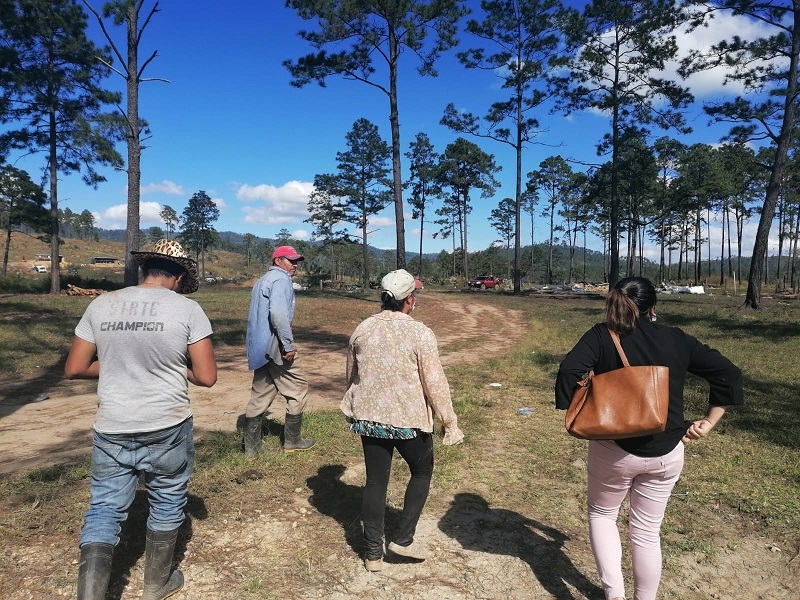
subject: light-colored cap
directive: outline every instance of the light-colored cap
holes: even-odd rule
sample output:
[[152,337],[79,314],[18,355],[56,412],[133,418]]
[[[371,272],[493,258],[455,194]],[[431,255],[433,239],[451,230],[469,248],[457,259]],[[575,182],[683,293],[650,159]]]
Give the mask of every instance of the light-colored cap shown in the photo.
[[381,286],[384,291],[388,292],[397,300],[402,300],[406,298],[417,289],[422,289],[422,282],[417,279],[407,271],[403,269],[398,269],[387,274],[381,281]]

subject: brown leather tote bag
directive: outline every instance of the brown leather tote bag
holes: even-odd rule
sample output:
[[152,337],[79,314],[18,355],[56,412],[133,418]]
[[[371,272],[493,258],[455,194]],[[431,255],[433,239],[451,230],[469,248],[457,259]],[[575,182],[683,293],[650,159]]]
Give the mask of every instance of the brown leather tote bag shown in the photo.
[[650,435],[664,431],[666,427],[669,397],[669,368],[665,366],[630,366],[616,333],[609,330],[624,367],[595,376],[592,370],[575,391],[565,417],[565,425],[569,434],[579,439],[607,439],[611,440]]

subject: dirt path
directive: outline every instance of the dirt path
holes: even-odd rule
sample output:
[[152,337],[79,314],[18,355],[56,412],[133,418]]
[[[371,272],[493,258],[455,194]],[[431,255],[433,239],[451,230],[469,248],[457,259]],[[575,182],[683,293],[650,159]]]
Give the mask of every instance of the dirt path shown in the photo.
[[[432,554],[423,564],[393,563],[381,575],[366,572],[353,548],[353,510],[357,516],[364,473],[361,460],[348,465],[321,466],[319,473],[278,505],[241,511],[241,505],[197,522],[179,560],[188,585],[173,597],[177,600],[241,600],[241,589],[247,589],[247,598],[419,600],[492,600],[569,599],[598,600],[602,598],[585,532],[568,536],[529,515],[488,505],[478,494],[456,492],[445,511],[425,510],[417,532]],[[710,560],[704,555],[687,553],[667,559],[679,562],[663,580],[658,600],[785,600],[796,599],[800,583],[791,548],[781,549],[773,541],[731,528],[721,533],[720,551]],[[47,389],[48,399],[32,403],[23,381],[0,385],[0,443],[0,473],[63,462],[88,453],[95,403],[92,383],[58,381]],[[471,361],[479,343],[483,354],[501,351],[515,343],[527,330],[521,314],[463,298],[425,294],[421,310],[414,315],[435,330],[446,366]],[[6,554],[4,573],[14,585],[10,600],[74,597],[77,563],[74,535],[46,534]],[[234,431],[241,419],[251,380],[240,348],[218,348],[219,382],[210,390],[192,388],[196,431],[200,437],[214,431]],[[344,388],[344,342],[352,331],[330,331],[323,342],[313,337],[298,338],[298,346],[311,380],[310,402],[312,409],[336,409]],[[119,600],[139,598],[143,563],[134,557],[125,567],[129,575],[112,595]],[[284,565],[281,549],[289,544],[302,555],[302,548],[325,544],[327,557],[320,562]],[[286,588],[286,582],[272,583],[275,575],[295,582],[292,594],[275,595]],[[489,339],[483,333],[490,322],[493,334]],[[337,512],[342,505],[351,506],[347,515]]]
[[[27,392],[23,382],[10,382],[0,385],[0,390],[15,390],[5,396],[17,399],[0,402],[0,474],[25,469],[67,462],[81,455],[88,455],[91,444],[91,429],[96,408],[95,384],[91,382],[58,380],[47,388],[47,400],[33,401],[35,394]],[[520,313],[501,309],[489,304],[473,303],[428,293],[415,316],[430,326],[436,332],[444,365],[473,360],[473,351],[458,349],[467,340],[482,340],[486,322],[492,324],[493,336],[484,342],[484,350],[489,352],[511,346],[525,331]],[[214,431],[234,431],[242,425],[243,411],[248,398],[251,376],[241,347],[218,347],[216,351],[220,368],[217,385],[210,389],[191,387],[191,399],[195,415],[195,427],[199,437]],[[345,344],[320,343],[313,337],[298,337],[299,359],[308,374],[310,382],[309,400],[310,410],[337,409],[344,390]],[[347,339],[352,331],[329,330],[325,339]]]

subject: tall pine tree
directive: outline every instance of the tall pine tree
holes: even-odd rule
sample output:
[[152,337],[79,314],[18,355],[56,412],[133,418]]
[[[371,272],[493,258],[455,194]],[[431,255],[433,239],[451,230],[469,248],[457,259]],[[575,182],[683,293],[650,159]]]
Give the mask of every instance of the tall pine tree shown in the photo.
[[0,136],[0,149],[16,148],[45,154],[46,178],[49,182],[51,258],[51,294],[60,294],[59,246],[58,175],[80,172],[86,184],[94,187],[105,179],[96,169],[96,165],[122,166],[122,159],[113,145],[122,138],[119,123],[115,116],[101,112],[106,105],[119,103],[120,95],[101,88],[101,81],[110,73],[106,64],[110,59],[107,49],[98,48],[86,37],[87,17],[80,7],[70,0],[17,0],[0,13],[2,34],[0,44],[4,53],[14,55],[14,66],[8,82],[9,109],[2,114],[11,127]]

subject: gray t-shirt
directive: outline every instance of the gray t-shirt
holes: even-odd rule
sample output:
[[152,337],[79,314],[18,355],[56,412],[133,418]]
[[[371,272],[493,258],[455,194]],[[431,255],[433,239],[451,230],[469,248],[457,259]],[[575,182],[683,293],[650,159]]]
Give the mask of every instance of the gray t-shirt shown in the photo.
[[94,428],[101,433],[132,433],[156,431],[178,424],[193,414],[189,402],[187,374],[188,346],[211,335],[212,329],[209,320],[197,302],[162,287],[129,287],[99,296],[90,303],[75,330],[77,336],[96,345],[100,368],[98,387],[98,408]]

